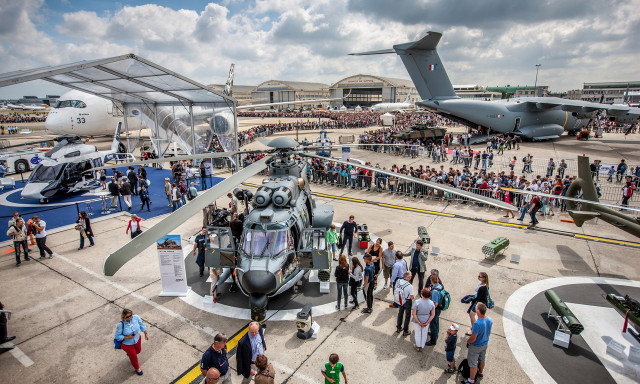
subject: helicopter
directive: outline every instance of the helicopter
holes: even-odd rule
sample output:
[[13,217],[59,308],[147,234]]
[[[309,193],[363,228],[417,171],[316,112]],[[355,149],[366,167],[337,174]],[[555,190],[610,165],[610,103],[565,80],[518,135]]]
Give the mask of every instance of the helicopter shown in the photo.
[[21,193],[21,197],[25,199],[37,199],[41,203],[47,203],[50,198],[69,193],[93,189],[99,185],[95,172],[87,172],[111,161],[123,161],[127,159],[132,159],[132,155],[126,153],[126,149],[119,139],[119,135],[122,123],[118,123],[110,151],[98,151],[96,146],[85,144],[82,137],[75,135],[63,135],[52,139],[59,143],[41,157],[30,160],[36,164]]
[[[314,158],[365,168],[456,195],[504,209],[515,209],[512,205],[493,199],[437,183],[358,164],[317,155],[307,152],[327,147],[303,146],[292,138],[280,137],[269,141],[268,150],[223,152],[151,160],[155,162],[201,158],[229,157],[238,154],[252,152],[264,153],[264,157],[198,195],[195,199],[174,212],[105,258],[103,265],[104,275],[112,276],[127,262],[167,233],[186,221],[250,177],[267,169],[270,173],[250,199],[242,190],[234,192],[239,199],[251,200],[251,208],[243,223],[242,234],[236,248],[230,226],[207,226],[209,242],[205,251],[205,266],[212,268],[225,268],[217,284],[222,285],[234,269],[238,287],[249,299],[252,320],[261,321],[265,319],[269,299],[291,288],[311,269],[330,269],[330,264],[325,235],[333,220],[334,211],[332,205],[318,205],[312,196],[306,172],[307,162],[304,158]],[[137,161],[126,165],[146,164],[150,161]]]

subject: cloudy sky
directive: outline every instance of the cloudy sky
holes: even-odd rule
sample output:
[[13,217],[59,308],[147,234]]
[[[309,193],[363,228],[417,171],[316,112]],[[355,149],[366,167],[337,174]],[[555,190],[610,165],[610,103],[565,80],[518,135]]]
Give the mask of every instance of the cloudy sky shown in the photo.
[[[453,84],[507,85],[534,84],[536,63],[541,64],[538,84],[548,85],[555,91],[581,88],[583,82],[640,80],[640,0],[548,0],[526,1],[500,0],[393,0],[230,0],[215,2],[191,0],[174,1],[162,0],[150,4],[144,1],[58,0],[0,0],[0,73],[118,55],[131,52],[205,84],[224,83],[230,63],[236,63],[235,84],[254,85],[270,79],[313,81],[331,84],[347,76],[360,73],[409,78],[399,58],[394,55],[360,57],[346,56],[350,52],[390,48],[394,44],[415,40],[431,29],[444,33],[438,50]],[[66,90],[41,81],[0,89],[0,98],[62,93]]]

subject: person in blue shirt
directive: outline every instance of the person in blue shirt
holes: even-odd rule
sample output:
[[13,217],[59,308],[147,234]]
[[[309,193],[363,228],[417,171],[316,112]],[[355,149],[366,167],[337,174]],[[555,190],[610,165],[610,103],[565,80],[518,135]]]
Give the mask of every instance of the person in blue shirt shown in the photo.
[[431,336],[429,341],[427,341],[426,345],[435,345],[437,341],[438,337],[439,329],[439,317],[441,312],[440,303],[442,296],[442,292],[443,286],[439,282],[439,278],[437,274],[430,274],[430,287],[432,295],[431,298],[435,306],[435,313],[434,317],[429,324],[429,332]]
[[363,257],[366,264],[364,271],[363,293],[365,297],[367,308],[363,309],[362,312],[368,314],[372,312],[373,301],[374,281],[374,268],[371,255],[367,254]]
[[115,339],[122,342],[121,349],[125,351],[138,375],[142,375],[143,373],[142,369],[140,368],[137,356],[141,351],[141,339],[140,332],[143,332],[145,336],[145,340],[149,340],[148,334],[145,326],[138,315],[133,315],[132,310],[124,308],[122,312],[121,319],[116,328]]
[[200,366],[202,374],[205,378],[210,368],[215,368],[219,373],[219,384],[232,384],[231,372],[227,355],[227,347],[226,349],[227,337],[222,333],[218,333],[214,338],[214,342],[203,355]]
[[485,365],[487,347],[491,333],[492,323],[492,319],[486,315],[487,308],[485,304],[481,302],[479,302],[476,307],[478,318],[473,325],[472,333],[467,341],[468,349],[467,359],[470,367],[470,377],[462,383],[471,384],[475,383],[477,378],[483,378],[483,372]]

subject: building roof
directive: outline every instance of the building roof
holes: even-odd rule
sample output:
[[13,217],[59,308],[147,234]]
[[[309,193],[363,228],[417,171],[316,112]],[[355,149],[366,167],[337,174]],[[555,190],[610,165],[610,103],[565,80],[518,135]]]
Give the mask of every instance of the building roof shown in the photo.
[[152,62],[132,54],[128,54],[120,56],[38,68],[0,74],[0,87],[17,84],[24,82],[40,79],[115,101],[130,104],[178,105],[204,103],[233,103],[234,99],[228,97],[221,93],[208,88],[201,84],[162,67]]
[[256,91],[267,90],[287,90],[310,91],[315,91],[326,90],[330,87],[328,84],[309,82],[290,81],[284,80],[268,80],[258,85],[255,89]]
[[629,87],[632,88],[636,88],[640,87],[640,81],[632,81],[628,82],[608,82],[586,83],[583,84],[583,89],[616,88],[625,88]]
[[511,93],[515,93],[516,90],[534,90],[537,88],[547,88],[549,87],[544,85],[534,86],[526,86],[528,85],[521,86],[517,85],[517,86],[506,85],[508,86],[503,86],[487,87],[486,89],[489,91],[493,91]]
[[383,83],[390,86],[397,87],[401,87],[416,88],[411,80],[394,78],[380,76],[374,75],[360,74],[356,74],[358,75],[353,75],[342,79],[332,85],[331,88],[336,88],[341,83],[348,82],[346,81],[353,78],[362,77],[368,77],[380,80]]

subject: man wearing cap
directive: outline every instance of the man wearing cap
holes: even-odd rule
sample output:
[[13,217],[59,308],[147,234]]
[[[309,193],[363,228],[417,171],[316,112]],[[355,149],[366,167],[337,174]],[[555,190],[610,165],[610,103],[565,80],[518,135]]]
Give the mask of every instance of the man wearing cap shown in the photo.
[[487,308],[484,303],[478,302],[476,308],[478,319],[474,322],[471,335],[467,341],[468,349],[467,359],[470,367],[470,376],[467,380],[462,382],[465,384],[474,384],[477,378],[483,378],[483,371],[485,366],[486,352],[492,326],[492,319],[486,315]]

